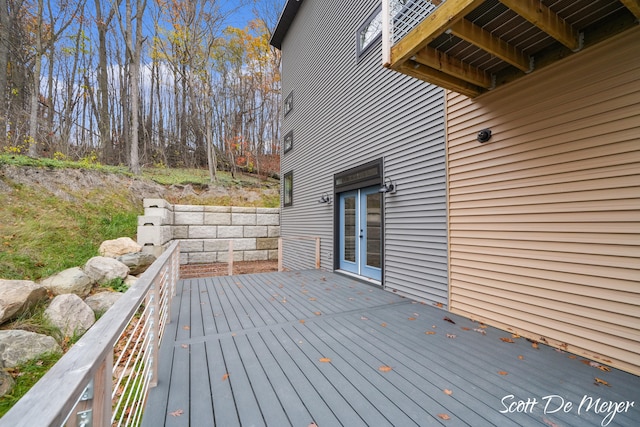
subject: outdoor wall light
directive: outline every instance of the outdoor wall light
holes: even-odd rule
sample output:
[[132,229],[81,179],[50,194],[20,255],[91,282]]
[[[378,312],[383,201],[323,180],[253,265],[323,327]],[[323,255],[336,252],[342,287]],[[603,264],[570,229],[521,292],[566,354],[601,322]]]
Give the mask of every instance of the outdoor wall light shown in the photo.
[[381,193],[390,193],[392,194],[396,192],[396,186],[392,181],[390,178],[385,178],[385,181],[381,188],[380,188],[378,192]]
[[319,201],[318,199],[318,203],[327,204],[331,204],[332,202],[332,198],[326,193],[327,192],[323,193],[320,199]]
[[484,129],[480,131],[479,131],[477,135],[477,141],[481,143],[483,143],[489,141],[492,135],[492,131],[489,129]]

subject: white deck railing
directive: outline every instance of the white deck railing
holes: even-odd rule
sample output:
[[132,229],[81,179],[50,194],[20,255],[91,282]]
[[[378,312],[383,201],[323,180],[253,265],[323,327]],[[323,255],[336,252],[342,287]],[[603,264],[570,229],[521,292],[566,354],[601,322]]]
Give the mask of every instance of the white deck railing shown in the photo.
[[394,0],[383,0],[382,6],[383,63],[389,63],[390,49],[431,14],[440,5],[447,0],[408,0],[404,1]]
[[155,386],[157,380],[158,350],[165,326],[169,320],[171,302],[179,276],[179,245],[176,240],[137,281],[99,320],[39,381],[11,410],[0,419],[0,427],[75,426],[134,426],[140,423],[149,388]]

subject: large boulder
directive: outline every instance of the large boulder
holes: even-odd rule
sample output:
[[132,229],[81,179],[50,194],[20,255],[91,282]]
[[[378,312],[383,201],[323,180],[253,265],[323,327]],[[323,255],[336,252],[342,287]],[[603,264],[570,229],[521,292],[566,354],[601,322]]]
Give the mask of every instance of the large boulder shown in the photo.
[[135,276],[144,272],[156,259],[155,255],[148,253],[139,252],[135,253],[129,253],[118,257],[117,260],[128,266],[130,269],[130,274]]
[[96,315],[102,314],[106,312],[114,304],[118,301],[123,294],[119,292],[105,291],[90,296],[85,299],[85,303],[91,308]]
[[88,260],[84,267],[84,271],[94,282],[102,284],[118,278],[125,279],[129,274],[129,267],[114,258],[99,256],[98,257],[94,257]]
[[5,322],[23,313],[41,301],[47,299],[47,294],[46,290],[43,286],[39,285],[32,281],[22,280],[8,280],[0,279],[0,324]]
[[52,300],[48,308],[45,310],[44,315],[54,326],[58,327],[65,336],[83,335],[95,322],[95,315],[93,311],[81,298],[74,294],[64,294],[56,297]]
[[102,242],[99,248],[99,252],[101,256],[115,258],[124,254],[140,252],[143,248],[139,244],[132,239],[128,237],[123,237],[113,240],[109,240]]
[[[15,385],[15,381],[11,375],[5,370],[5,366],[4,362],[0,357],[0,397],[2,397],[11,392],[11,391]],[[0,346],[0,355],[4,350],[5,346],[4,344]]]
[[60,272],[41,281],[41,284],[47,289],[55,295],[68,294],[72,293],[85,298],[90,292],[94,282],[80,267],[74,267]]
[[36,358],[48,353],[62,353],[62,350],[54,338],[49,336],[21,330],[0,330],[0,359],[4,362],[4,366],[8,368],[14,367],[20,364]]

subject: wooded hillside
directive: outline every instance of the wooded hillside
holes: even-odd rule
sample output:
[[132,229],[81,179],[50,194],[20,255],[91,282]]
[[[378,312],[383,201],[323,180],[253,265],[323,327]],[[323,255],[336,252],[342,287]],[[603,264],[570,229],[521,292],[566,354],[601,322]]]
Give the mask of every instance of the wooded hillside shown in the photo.
[[[234,172],[237,167],[268,174],[276,173],[279,167],[280,53],[269,46],[270,30],[275,24],[284,0],[225,2],[215,0],[0,0],[0,151],[61,159],[93,159],[105,164],[127,164],[133,173],[139,173],[141,166],[198,167],[208,166],[212,180],[219,166]],[[227,25],[229,15],[239,7],[253,9],[254,18],[244,29]]]

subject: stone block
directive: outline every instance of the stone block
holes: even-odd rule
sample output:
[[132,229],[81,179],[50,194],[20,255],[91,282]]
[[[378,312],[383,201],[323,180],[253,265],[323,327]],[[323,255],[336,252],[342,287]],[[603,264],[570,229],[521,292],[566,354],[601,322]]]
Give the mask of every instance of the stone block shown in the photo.
[[256,213],[259,214],[275,214],[279,215],[280,213],[280,208],[256,208]]
[[146,244],[142,246],[142,253],[150,254],[156,256],[156,258],[160,256],[164,252],[164,248],[163,245]]
[[196,212],[192,212],[188,211],[186,212],[175,212],[174,217],[174,225],[204,225],[204,211]]
[[245,226],[244,229],[243,233],[243,237],[248,238],[257,238],[268,237],[268,227],[266,226]]
[[145,198],[143,201],[143,207],[146,208],[162,208],[170,210],[173,210],[173,205],[166,201],[167,200],[156,198]]
[[278,239],[276,238],[260,238],[256,239],[256,248],[259,250],[277,250],[278,246]]
[[159,216],[150,216],[145,215],[141,216],[138,216],[138,226],[159,226],[163,224],[163,218]]
[[189,264],[189,254],[187,253],[180,253],[180,265],[185,265]]
[[240,213],[249,214],[255,214],[256,212],[256,208],[254,207],[232,207],[231,212],[235,214],[235,213],[242,214]]
[[217,237],[217,226],[189,226],[188,239],[212,239]]
[[204,221],[205,225],[231,225],[231,213],[215,213],[205,212],[204,217]]
[[280,237],[280,226],[268,226],[268,237],[272,237],[276,238]]
[[278,250],[270,250],[268,251],[269,255],[269,260],[278,260]]
[[204,251],[204,240],[180,240],[180,249],[181,253],[202,252]]
[[[217,255],[217,262],[226,263],[228,263],[229,259],[228,252],[219,252]],[[237,262],[244,261],[244,251],[234,251],[233,254],[234,262]]]
[[148,244],[157,245],[162,245],[169,241],[173,238],[170,226],[139,226],[137,230],[137,242],[140,246],[144,246]]
[[233,242],[233,246],[234,252],[239,251],[256,250],[256,239],[234,239]]
[[251,214],[247,213],[235,213],[235,212],[231,214],[232,224],[233,225],[256,225],[256,217],[255,213]]
[[174,211],[177,212],[204,212],[204,206],[196,205],[174,205]]
[[187,239],[188,237],[188,233],[189,227],[185,225],[181,226],[173,226],[172,228],[173,234],[173,238],[176,239]]
[[215,252],[200,252],[196,253],[189,253],[189,264],[206,264],[210,263],[217,262],[217,257]]
[[204,243],[204,251],[207,252],[219,252],[228,251],[228,240],[219,240],[215,239],[217,240],[205,240]]
[[162,218],[161,223],[164,224],[173,224],[174,219],[174,215],[173,211],[163,208],[157,208],[149,207],[144,209],[144,216],[154,216]]
[[205,210],[203,210],[207,213],[231,213],[232,208],[229,206],[204,206]]
[[229,238],[243,238],[243,226],[218,226],[218,233],[217,237],[220,239]]
[[244,261],[264,261],[268,260],[268,258],[269,254],[267,250],[257,250],[255,251],[245,251],[244,256]]
[[273,226],[279,226],[280,224],[280,215],[278,214],[259,214],[258,216],[257,214],[256,225]]

